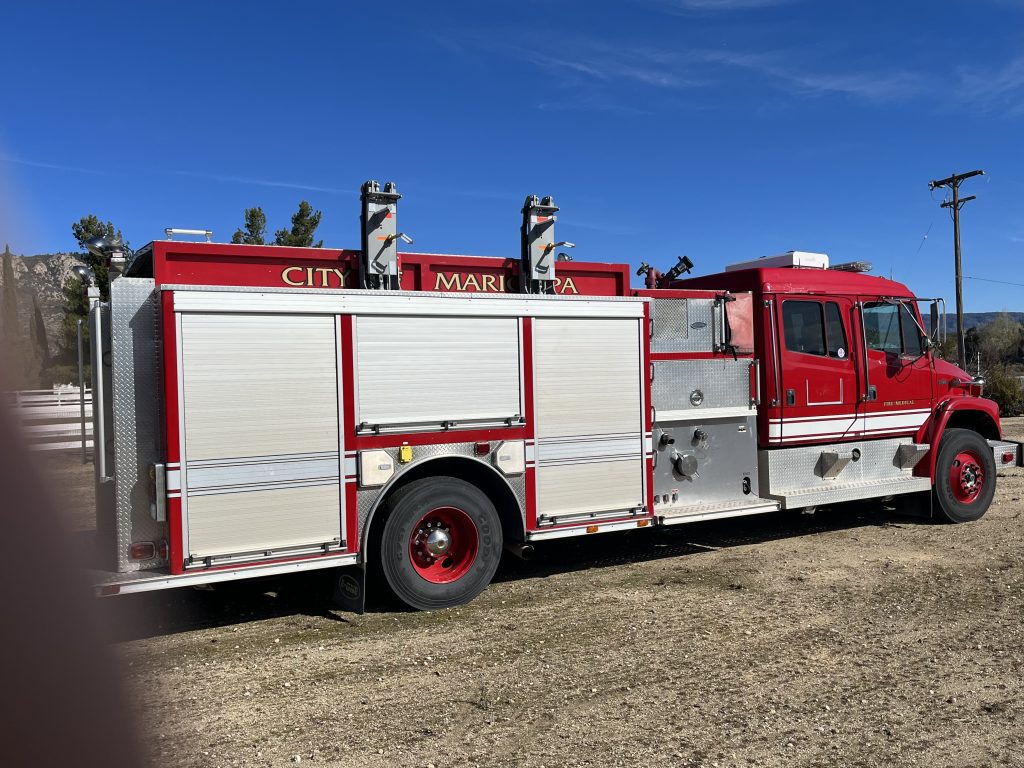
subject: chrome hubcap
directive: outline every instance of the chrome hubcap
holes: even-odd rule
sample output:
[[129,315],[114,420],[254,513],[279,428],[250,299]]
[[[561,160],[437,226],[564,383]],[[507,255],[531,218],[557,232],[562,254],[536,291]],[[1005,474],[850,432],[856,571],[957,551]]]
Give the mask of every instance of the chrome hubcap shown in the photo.
[[451,537],[446,529],[435,528],[429,532],[426,536],[424,544],[426,550],[432,557],[441,557],[449,551],[451,544]]
[[452,541],[450,530],[437,522],[431,522],[418,529],[414,538],[414,546],[428,562],[447,556],[452,546]]

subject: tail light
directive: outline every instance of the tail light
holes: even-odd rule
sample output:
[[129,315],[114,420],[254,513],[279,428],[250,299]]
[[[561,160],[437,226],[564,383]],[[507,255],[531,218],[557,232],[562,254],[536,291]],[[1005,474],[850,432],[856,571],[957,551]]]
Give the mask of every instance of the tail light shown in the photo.
[[1001,457],[1002,464],[1010,464],[1015,462],[1016,458],[1015,452],[1011,451],[1004,451]]

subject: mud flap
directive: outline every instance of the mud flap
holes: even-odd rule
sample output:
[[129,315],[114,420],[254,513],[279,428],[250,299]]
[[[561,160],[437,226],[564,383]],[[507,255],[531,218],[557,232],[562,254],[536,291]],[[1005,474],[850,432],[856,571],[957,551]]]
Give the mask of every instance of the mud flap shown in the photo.
[[891,503],[895,514],[905,516],[929,519],[933,517],[933,511],[932,507],[933,495],[931,490],[899,495],[892,499]]
[[361,615],[365,612],[366,582],[366,572],[363,564],[339,569],[337,573],[334,589],[333,601],[339,609]]

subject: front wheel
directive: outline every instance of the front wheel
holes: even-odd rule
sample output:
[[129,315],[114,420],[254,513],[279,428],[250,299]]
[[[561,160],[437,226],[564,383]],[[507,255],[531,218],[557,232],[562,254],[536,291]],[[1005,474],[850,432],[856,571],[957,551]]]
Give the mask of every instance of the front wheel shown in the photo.
[[956,523],[973,521],[982,517],[990,506],[994,496],[996,477],[996,469],[993,454],[986,440],[975,431],[963,429],[946,429],[941,438],[935,469],[934,496],[936,505],[945,521]]
[[422,478],[396,491],[386,503],[386,518],[380,539],[380,568],[391,591],[405,604],[418,610],[434,610],[464,604],[476,597],[490,582],[499,564],[503,546],[500,520],[493,504],[479,488],[460,479],[449,477]]

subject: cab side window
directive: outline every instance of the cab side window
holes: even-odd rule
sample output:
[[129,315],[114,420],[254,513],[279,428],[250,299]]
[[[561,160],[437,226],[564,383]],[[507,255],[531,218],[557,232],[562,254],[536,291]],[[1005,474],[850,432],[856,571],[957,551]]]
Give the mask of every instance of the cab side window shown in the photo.
[[784,301],[782,307],[784,335],[786,349],[795,352],[824,356],[826,352],[822,308],[820,303],[808,301]]
[[898,305],[886,303],[867,303],[863,309],[863,317],[866,343],[869,348],[892,354],[901,354],[901,336]]
[[821,356],[826,356],[836,359],[847,359],[849,352],[845,330],[839,306],[836,302],[798,301],[784,301],[782,306],[783,322],[783,333],[786,349],[790,351]]
[[903,350],[904,354],[919,357],[923,354],[923,349],[921,333],[919,328],[907,304],[901,302],[900,307],[900,316],[902,331]]
[[834,302],[828,302],[825,306],[825,312],[827,336],[828,354],[831,358],[844,359],[848,357],[849,350],[843,322],[838,304]]

